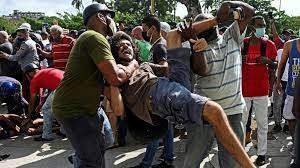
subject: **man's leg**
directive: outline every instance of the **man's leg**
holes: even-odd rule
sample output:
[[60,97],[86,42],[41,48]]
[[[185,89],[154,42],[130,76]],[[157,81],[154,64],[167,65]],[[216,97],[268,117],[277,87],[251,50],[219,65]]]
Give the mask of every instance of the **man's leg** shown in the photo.
[[146,152],[142,161],[140,165],[144,168],[147,168],[151,167],[153,160],[155,156],[155,154],[159,145],[159,140],[157,139],[158,140],[154,140],[147,145]]
[[[274,90],[273,93],[273,101],[274,99],[273,107],[273,111],[275,123],[275,128],[272,130],[275,132],[277,132],[281,130],[281,124],[280,126],[282,118],[281,111],[283,110],[281,109],[283,98],[283,93],[279,94],[276,89],[272,89]],[[275,85],[274,86],[275,88]]]
[[251,119],[250,110],[252,106],[252,102],[253,98],[251,97],[244,97],[245,103],[246,103],[246,107],[244,111],[242,121],[245,128],[246,130],[246,126],[247,124],[250,116],[250,121]]
[[295,128],[295,124],[296,120],[294,119],[296,119],[292,112],[294,97],[292,96],[287,95],[285,102],[283,113],[283,117],[288,121],[288,123],[290,134],[293,138],[294,136]]
[[213,142],[215,135],[212,126],[208,124],[201,126],[194,123],[188,123],[186,125],[188,140],[186,144],[186,150],[184,163],[183,168],[199,168],[200,164],[204,158],[208,155],[208,153],[212,147]]
[[100,128],[100,122],[99,117],[96,115],[91,117],[87,116],[83,116],[74,118],[69,118],[61,119],[60,122],[63,126],[70,141],[75,151],[77,160],[73,162],[77,162],[73,166],[78,165],[74,168],[84,168],[88,167],[99,168],[105,168],[104,151],[104,140]]
[[244,149],[243,145],[241,144],[239,140],[230,126],[229,122],[221,106],[214,102],[210,101],[208,101],[205,105],[203,111],[203,119],[210,123],[213,127],[217,138],[218,138],[219,143],[220,141],[224,147],[241,166],[241,167],[246,168],[251,168],[255,167],[253,163],[251,161]]
[[53,96],[54,92],[52,92],[47,98],[43,106],[42,105],[43,119],[43,129],[42,138],[50,140],[53,139],[52,129],[54,116],[53,115],[52,108],[52,104]]
[[169,122],[169,127],[165,137],[164,140],[164,158],[165,162],[170,163],[174,160],[174,150],[173,143],[174,145],[173,141],[174,137],[173,129],[173,125],[170,123]]
[[268,124],[268,96],[263,96],[261,97],[255,97],[253,103],[253,112],[254,112],[256,116],[257,128],[258,149],[257,154],[262,156],[266,155],[267,151],[267,142]]
[[[220,141],[218,141],[218,145],[219,153],[218,151],[219,164],[221,168],[239,168],[241,167],[227,151],[223,146]],[[228,119],[231,127],[237,136],[242,145],[243,143],[244,145],[244,132],[242,120],[242,114],[235,114],[237,115],[233,115],[227,116]]]

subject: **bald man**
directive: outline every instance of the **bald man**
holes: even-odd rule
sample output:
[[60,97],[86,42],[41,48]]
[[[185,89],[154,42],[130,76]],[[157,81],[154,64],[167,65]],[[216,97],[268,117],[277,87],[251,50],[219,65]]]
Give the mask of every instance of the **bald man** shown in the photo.
[[8,39],[9,37],[8,33],[5,31],[0,31],[0,51],[2,51],[8,54],[12,54],[13,50],[13,46],[12,45],[9,41]]
[[142,62],[148,62],[149,60],[151,45],[149,42],[145,41],[142,35],[142,26],[137,26],[132,30],[131,35],[134,39],[134,42],[137,46],[137,51],[134,52],[136,52],[138,56],[138,60]]

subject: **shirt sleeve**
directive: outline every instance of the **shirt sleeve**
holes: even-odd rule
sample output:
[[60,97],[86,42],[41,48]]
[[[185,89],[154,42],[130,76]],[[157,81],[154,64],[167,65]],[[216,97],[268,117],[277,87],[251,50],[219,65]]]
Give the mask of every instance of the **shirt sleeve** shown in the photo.
[[7,59],[10,61],[17,61],[22,57],[26,55],[28,50],[28,46],[24,43],[22,43],[19,50],[15,53],[17,54],[12,55],[8,55]]
[[224,37],[230,38],[231,37],[241,46],[243,42],[243,39],[245,38],[246,30],[247,30],[246,28],[242,34],[241,35],[239,25],[237,21],[234,21],[231,25],[224,33]]
[[153,50],[153,59],[157,61],[158,64],[160,61],[166,61],[167,59],[167,51],[164,45],[162,44],[160,44],[156,46]]
[[110,46],[107,40],[103,35],[99,34],[100,35],[92,35],[92,36],[88,38],[86,45],[87,45],[87,49],[91,58],[92,58],[95,64],[97,64],[105,60],[112,60],[114,59],[112,55]]

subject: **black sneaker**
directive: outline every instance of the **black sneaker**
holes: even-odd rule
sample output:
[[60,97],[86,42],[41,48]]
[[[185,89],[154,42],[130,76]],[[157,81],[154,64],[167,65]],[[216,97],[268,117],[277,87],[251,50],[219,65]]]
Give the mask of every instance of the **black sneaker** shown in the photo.
[[283,127],[283,132],[285,133],[289,133],[289,128],[287,124],[286,123]]
[[290,166],[290,168],[297,168],[297,167],[296,163],[292,163]]
[[282,128],[280,124],[275,124],[275,125],[271,131],[273,133],[278,133],[282,131]]
[[53,138],[49,139],[44,138],[41,136],[37,136],[39,137],[34,137],[34,141],[50,141],[55,140]]
[[73,155],[69,155],[71,156],[67,156],[69,157],[67,158],[70,163],[73,164]]
[[5,155],[0,155],[0,161],[7,159],[10,155],[11,154],[3,154]]
[[257,166],[261,166],[265,164],[266,164],[266,159],[265,155],[258,155],[257,159],[256,159],[255,163]]
[[175,168],[175,165],[171,164],[173,163],[162,162],[158,164],[152,166],[152,168]]

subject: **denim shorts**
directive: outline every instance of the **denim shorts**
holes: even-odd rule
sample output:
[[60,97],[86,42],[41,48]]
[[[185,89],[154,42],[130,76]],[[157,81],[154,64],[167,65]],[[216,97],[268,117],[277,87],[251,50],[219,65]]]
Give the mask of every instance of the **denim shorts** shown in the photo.
[[209,99],[205,97],[192,93],[187,89],[183,86],[176,82],[172,82],[167,78],[161,77],[156,84],[152,87],[150,91],[150,95],[152,107],[152,114],[157,115],[162,118],[167,119],[176,123],[185,123],[189,122],[196,123],[203,126],[203,121],[202,116],[203,108],[205,104]]

